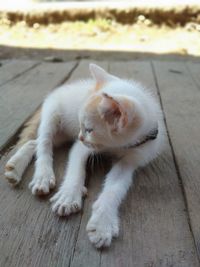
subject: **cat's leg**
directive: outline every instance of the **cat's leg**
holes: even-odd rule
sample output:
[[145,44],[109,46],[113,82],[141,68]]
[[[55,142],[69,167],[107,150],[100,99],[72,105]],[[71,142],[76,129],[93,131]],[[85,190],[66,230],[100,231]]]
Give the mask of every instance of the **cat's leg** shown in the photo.
[[9,183],[16,185],[21,181],[23,173],[30,162],[35,152],[36,146],[36,140],[30,140],[20,147],[17,151],[9,160],[6,164],[5,169],[5,176]]
[[82,206],[82,198],[85,193],[86,195],[86,189],[84,185],[86,174],[86,164],[89,154],[92,152],[78,140],[73,146],[70,152],[69,157],[68,167],[65,174],[63,182],[58,192],[51,198],[52,206],[52,210],[61,216],[66,216],[79,211]]
[[55,136],[59,126],[59,117],[56,113],[44,108],[44,110],[39,128],[37,141],[36,154],[35,172],[32,180],[29,187],[34,195],[39,195],[48,194],[53,187],[54,189],[56,183],[53,168],[53,140]]
[[120,204],[122,200],[125,196],[129,187],[130,187],[132,180],[132,175],[134,170],[132,166],[127,164],[121,160],[112,167],[111,171],[107,175],[103,190],[93,205],[92,214],[86,228],[90,241],[98,248],[104,246],[108,246],[111,244],[112,238],[118,236],[119,232],[119,226],[118,209]]

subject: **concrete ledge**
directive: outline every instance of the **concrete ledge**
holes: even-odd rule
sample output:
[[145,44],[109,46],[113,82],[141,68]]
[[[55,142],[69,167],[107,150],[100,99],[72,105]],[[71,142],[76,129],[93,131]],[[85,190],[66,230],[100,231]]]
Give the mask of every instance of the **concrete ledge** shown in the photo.
[[133,23],[137,20],[139,15],[143,15],[154,23],[157,24],[165,24],[173,26],[175,24],[183,25],[189,21],[200,23],[200,1],[198,0],[189,1],[185,0],[165,1],[164,5],[162,1],[140,1],[136,0],[134,3],[124,2],[123,3],[119,2],[82,2],[48,3],[29,4],[25,5],[15,4],[0,4],[0,19],[6,19],[14,23],[23,20],[27,22],[27,24],[32,25],[37,22],[41,24],[56,23],[64,21],[69,21],[82,20],[86,21],[89,19],[103,18],[108,19],[114,19],[119,22],[124,23]]
[[82,49],[77,50],[69,49],[53,49],[45,48],[47,49],[31,48],[27,48],[7,46],[0,45],[0,60],[11,59],[35,60],[42,61],[49,57],[60,59],[60,61],[66,61],[86,59],[91,60],[120,61],[139,60],[146,60],[173,61],[185,61],[200,62],[200,58],[197,56],[190,55],[173,52],[161,54],[157,54],[152,52],[142,52],[144,51],[139,52],[119,50],[115,51],[90,50]]

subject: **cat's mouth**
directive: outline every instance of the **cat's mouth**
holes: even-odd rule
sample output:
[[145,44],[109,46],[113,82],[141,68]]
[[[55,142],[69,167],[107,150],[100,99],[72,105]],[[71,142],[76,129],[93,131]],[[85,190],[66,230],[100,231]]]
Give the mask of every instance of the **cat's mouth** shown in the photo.
[[94,150],[97,151],[102,150],[103,146],[99,144],[89,143],[91,142],[82,141],[83,144],[89,148]]

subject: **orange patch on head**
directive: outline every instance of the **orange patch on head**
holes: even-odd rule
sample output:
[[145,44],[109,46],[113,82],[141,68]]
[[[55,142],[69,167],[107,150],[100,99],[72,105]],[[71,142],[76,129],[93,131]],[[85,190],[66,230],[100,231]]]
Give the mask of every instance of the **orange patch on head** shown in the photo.
[[127,125],[128,121],[128,114],[127,116],[126,111],[130,110],[134,110],[134,114],[133,119],[130,125],[130,128],[135,130],[140,127],[142,123],[142,119],[139,115],[135,110],[134,106],[134,102],[131,101],[131,102],[127,99],[123,99],[123,101],[121,101],[121,104],[123,107],[125,117],[124,115],[123,120],[123,124],[126,125]]
[[130,128],[131,132],[135,132],[138,128],[139,129],[140,126],[141,128],[142,122],[142,118],[140,114],[139,113],[135,113],[132,121],[130,125]]
[[123,121],[123,126],[125,127],[128,123],[128,115],[126,111],[130,110],[134,107],[132,107],[133,105],[134,104],[127,99],[123,99],[122,103],[121,104],[123,107],[123,116],[124,114],[123,119],[122,123]]
[[97,91],[98,91],[102,88],[103,84],[99,82],[97,82],[94,90]]
[[94,95],[96,96],[92,96],[89,100],[86,106],[86,110],[89,112],[96,109],[97,111],[97,108],[101,100],[102,99],[100,95]]
[[124,127],[127,123],[128,121],[126,112],[124,112],[124,111],[120,105],[120,103],[111,96],[105,93],[103,93],[102,98],[101,105],[100,103],[99,111],[101,118],[103,118],[106,123],[108,123],[112,129],[114,131],[115,131],[119,128]]
[[140,127],[142,123],[142,119],[137,113],[133,121],[132,126],[132,128],[133,126],[135,130],[136,129]]

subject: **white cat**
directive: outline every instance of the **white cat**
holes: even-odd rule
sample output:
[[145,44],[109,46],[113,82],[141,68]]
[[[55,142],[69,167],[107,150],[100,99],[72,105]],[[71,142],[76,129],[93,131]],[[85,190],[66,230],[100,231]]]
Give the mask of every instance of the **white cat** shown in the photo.
[[87,226],[87,230],[90,241],[97,247],[109,246],[113,237],[117,236],[119,232],[119,224],[118,209],[120,204],[131,184],[134,171],[140,166],[143,166],[156,157],[162,150],[165,138],[162,114],[158,103],[146,89],[139,83],[118,78],[108,73],[97,65],[90,64],[90,72],[94,78],[61,86],[51,93],[46,99],[43,104],[40,124],[36,140],[30,140],[20,147],[18,152],[7,162],[5,176],[10,182],[15,184],[19,183],[25,170],[36,150],[36,167],[34,176],[29,186],[34,195],[48,194],[50,189],[54,188],[56,183],[53,168],[52,150],[54,145],[69,140],[76,140],[70,152],[68,165],[65,173],[63,182],[58,191],[51,199],[53,211],[62,216],[69,215],[80,210],[82,206],[82,198],[86,191],[84,184],[85,180],[85,166],[89,155],[95,152],[109,152],[115,155],[118,159],[106,176],[105,182],[102,191],[93,205],[92,214]]

